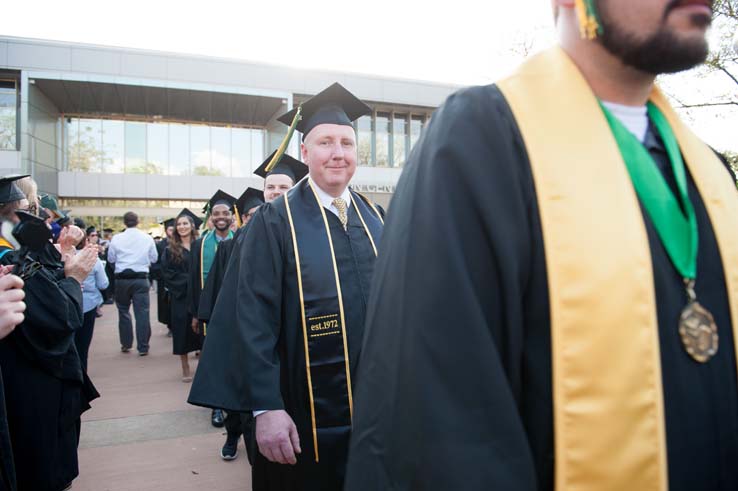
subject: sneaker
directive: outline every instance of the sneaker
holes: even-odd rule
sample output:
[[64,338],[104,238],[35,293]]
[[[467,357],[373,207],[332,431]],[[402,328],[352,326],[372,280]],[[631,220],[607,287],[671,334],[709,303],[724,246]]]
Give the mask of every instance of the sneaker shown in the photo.
[[224,426],[224,415],[222,410],[218,409],[213,409],[211,415],[211,425],[217,428],[220,428]]
[[148,355],[148,351],[142,351],[137,354],[140,356],[146,356]]
[[124,353],[128,353],[130,352],[130,348],[125,347],[121,346],[121,352]]
[[221,450],[220,454],[222,459],[228,461],[236,459],[238,455],[238,435],[232,436],[233,435],[228,435],[225,443]]

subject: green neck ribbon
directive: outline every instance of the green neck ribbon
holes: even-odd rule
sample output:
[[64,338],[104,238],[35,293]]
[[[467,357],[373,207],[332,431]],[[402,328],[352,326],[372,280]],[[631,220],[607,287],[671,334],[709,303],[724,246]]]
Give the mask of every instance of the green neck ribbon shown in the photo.
[[[616,140],[637,194],[653,223],[661,241],[677,271],[686,279],[694,280],[696,276],[696,269],[698,245],[698,235],[697,222],[693,206],[688,196],[686,171],[677,140],[666,118],[656,106],[648,102],[648,116],[660,134],[669,157],[677,186],[679,197],[675,197],[653,159],[645,147],[605,106],[600,104]],[[681,201],[681,208],[677,199]]]

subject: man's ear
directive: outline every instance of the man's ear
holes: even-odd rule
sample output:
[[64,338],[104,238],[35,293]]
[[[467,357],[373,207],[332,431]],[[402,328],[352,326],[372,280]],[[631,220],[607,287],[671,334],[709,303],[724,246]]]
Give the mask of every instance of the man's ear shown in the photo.
[[307,151],[305,143],[304,142],[300,144],[301,156],[301,160],[307,164],[306,159],[307,155]]

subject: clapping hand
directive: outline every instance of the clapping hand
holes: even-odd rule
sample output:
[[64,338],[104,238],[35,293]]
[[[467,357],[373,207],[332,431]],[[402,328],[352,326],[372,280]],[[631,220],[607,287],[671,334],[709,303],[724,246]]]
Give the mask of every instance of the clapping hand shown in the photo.
[[17,276],[10,273],[13,267],[3,266],[0,269],[0,339],[2,339],[12,332],[17,325],[23,322],[26,305],[23,301],[25,294],[23,290],[24,282]]
[[96,246],[92,245],[88,245],[76,253],[65,257],[64,262],[64,268],[65,276],[69,278],[73,278],[82,284],[92,270],[98,259]]

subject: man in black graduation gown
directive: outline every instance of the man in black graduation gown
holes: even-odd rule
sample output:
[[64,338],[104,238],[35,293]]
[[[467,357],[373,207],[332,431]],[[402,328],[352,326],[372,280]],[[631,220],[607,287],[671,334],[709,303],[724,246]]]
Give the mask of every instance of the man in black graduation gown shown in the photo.
[[[531,58],[513,76],[496,84],[458,91],[437,111],[413,152],[398,185],[375,272],[356,392],[356,406],[346,490],[549,490],[553,489],[738,490],[738,405],[734,341],[736,253],[729,235],[736,229],[734,180],[711,151],[684,126],[653,83],[656,74],[681,70],[701,62],[707,53],[704,35],[710,20],[709,6],[685,2],[627,0],[582,2],[578,16],[571,1],[555,1],[561,46]],[[679,196],[668,216],[678,222],[693,214],[697,224],[679,229],[698,233],[699,248],[685,247],[696,261],[696,288],[685,288],[695,277],[678,269],[650,212],[648,193],[634,192],[633,160],[653,176],[665,195]],[[697,310],[692,294],[714,317],[685,325],[683,316]],[[692,337],[692,326],[708,335]]]
[[[201,295],[198,318],[203,322],[209,322],[227,270],[234,247],[238,248],[242,243],[240,238],[246,231],[251,218],[261,204],[272,201],[286,192],[307,174],[307,167],[301,162],[285,154],[271,171],[267,173],[265,169],[277,151],[274,151],[253,174],[264,178],[264,192],[249,187],[237,201],[236,207],[242,214],[242,225],[232,239],[224,241],[220,245],[206,283]],[[193,393],[197,394],[201,387],[209,377],[227,371],[229,366],[237,365],[237,360],[227,359],[222,353],[227,350],[233,336],[236,332],[232,323],[217,326],[219,332],[213,338],[211,329],[211,350],[215,355],[202,358],[198,369],[201,375],[193,384]],[[234,460],[237,456],[237,446],[239,437],[243,434],[250,463],[253,455],[250,442],[252,414],[241,414],[230,410],[225,419],[227,434],[226,441],[221,450],[221,457],[225,460]],[[232,268],[234,273],[228,284],[232,285],[237,277],[239,253]],[[221,308],[232,309],[235,313],[235,299],[232,304],[223,304]]]
[[[255,414],[254,433],[257,447],[252,474],[254,490],[342,490],[352,407],[352,375],[360,351],[369,282],[381,234],[382,216],[376,207],[347,187],[356,169],[356,136],[351,122],[367,112],[369,108],[336,83],[301,106],[302,120],[295,126],[303,133],[302,156],[311,174],[283,196],[258,208],[238,249],[240,257],[236,295],[235,323],[238,329],[229,356],[240,362],[222,377],[223,383],[211,389],[211,393],[191,394],[190,403],[202,404],[211,398],[224,402],[226,408]],[[216,322],[225,295],[219,295],[212,322]],[[297,109],[280,118],[281,122],[294,123]]]
[[[200,296],[215,258],[217,250],[222,242],[232,238],[234,234],[230,229],[233,222],[233,206],[235,198],[219,189],[211,198],[206,205],[205,210],[208,216],[206,221],[212,224],[212,229],[207,231],[192,244],[190,257],[189,310],[192,315],[192,329],[206,337],[207,331],[207,325],[199,322],[197,316],[200,300]],[[225,416],[221,408],[214,408],[211,414],[211,424],[215,427],[223,427],[225,423]]]

